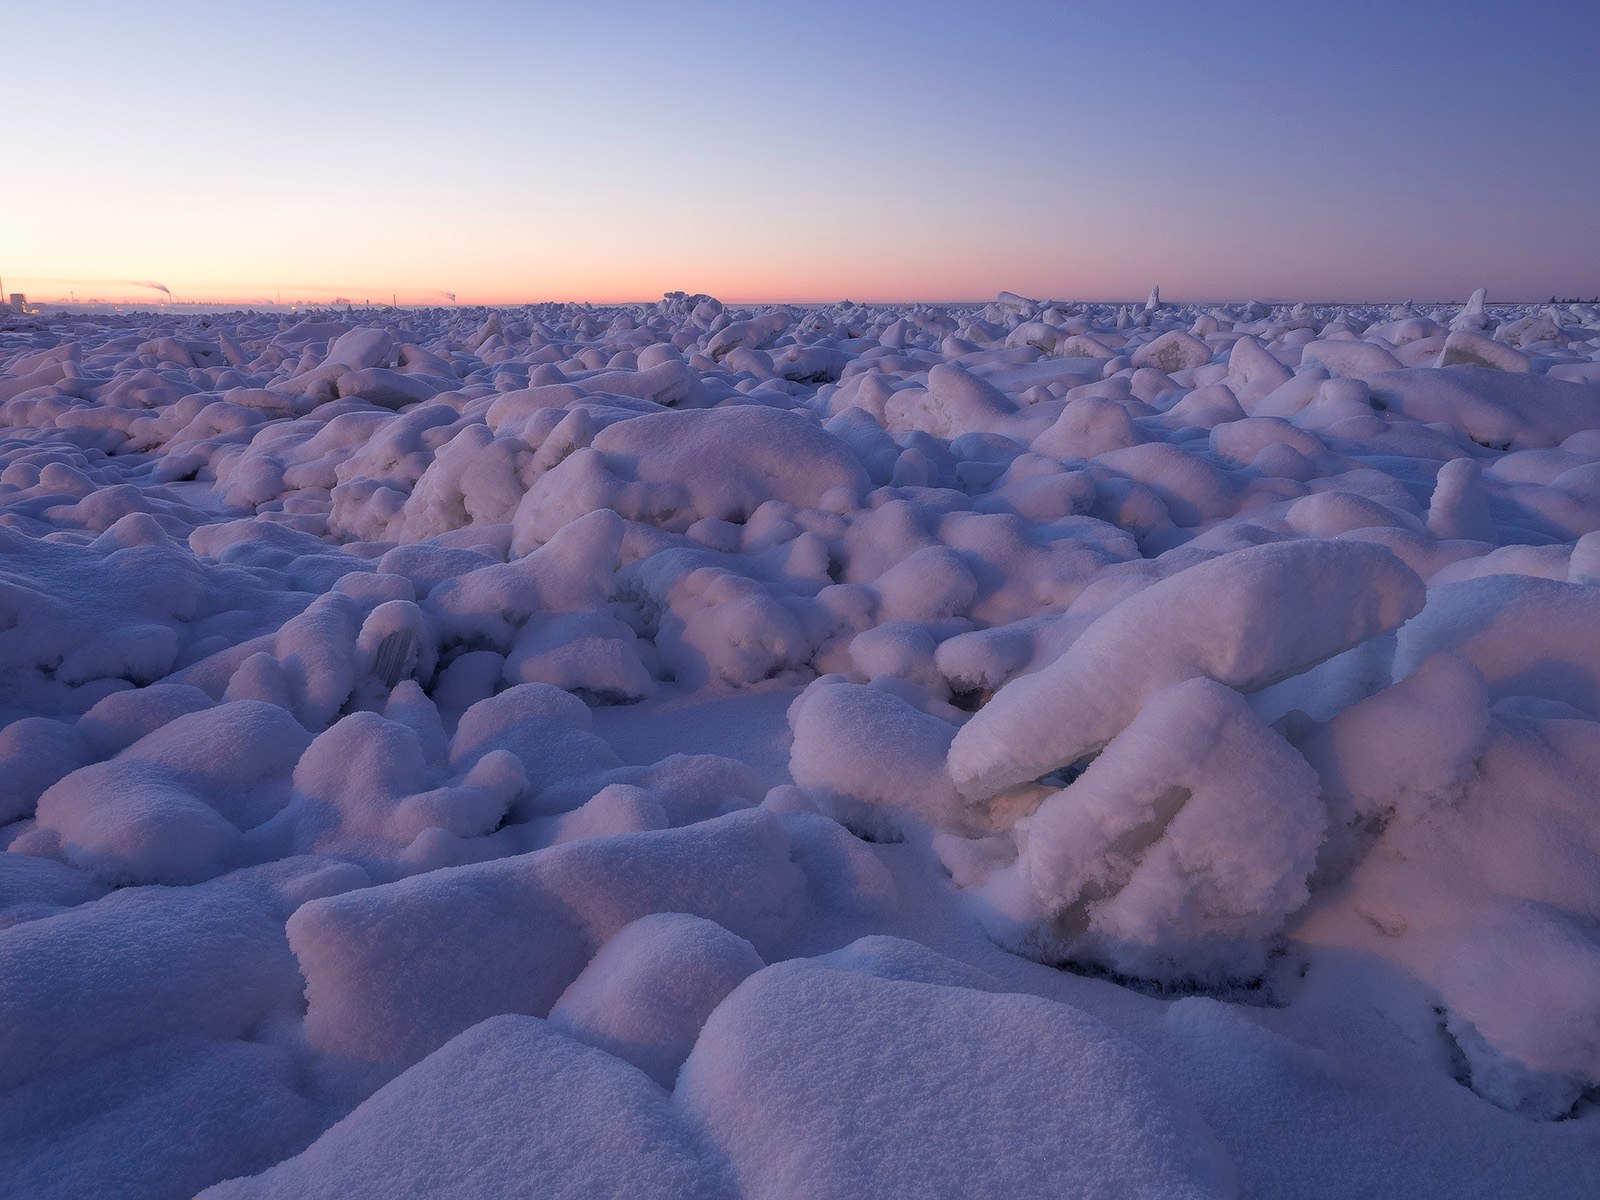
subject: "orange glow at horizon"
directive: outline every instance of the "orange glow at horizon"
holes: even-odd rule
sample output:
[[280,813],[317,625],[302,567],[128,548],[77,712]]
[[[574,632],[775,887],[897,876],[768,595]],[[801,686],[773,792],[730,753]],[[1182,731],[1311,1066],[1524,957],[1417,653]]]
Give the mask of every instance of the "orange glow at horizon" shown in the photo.
[[[692,270],[633,264],[519,272],[508,278],[466,277],[463,271],[437,273],[426,283],[411,279],[340,283],[281,282],[269,279],[243,282],[166,270],[146,273],[166,286],[168,292],[132,280],[5,274],[7,290],[26,292],[31,300],[53,303],[69,301],[153,306],[174,303],[325,303],[338,302],[408,305],[468,305],[514,305],[572,301],[605,304],[652,302],[669,292],[705,293],[732,304],[786,303],[823,304],[847,299],[863,303],[988,301],[1000,290],[1026,291],[1029,280],[1006,277],[977,263],[955,264],[956,270],[939,263],[880,271],[829,269],[826,264],[749,271],[730,264],[701,263]],[[1072,289],[1035,274],[1032,293],[1067,299],[1135,299],[1120,294],[1110,272],[1099,272],[1100,286],[1085,282]]]
[[[0,261],[5,288],[40,302],[75,300],[157,307],[168,297],[144,281],[161,282],[178,302],[259,305],[274,303],[448,305],[513,305],[551,301],[649,303],[672,291],[709,294],[729,303],[982,302],[1003,290],[1064,301],[1137,301],[1156,283],[1170,300],[1444,300],[1487,282],[1496,298],[1517,298],[1518,281],[1498,282],[1468,259],[1438,286],[1415,290],[1406,277],[1428,272],[1430,248],[1397,235],[1377,240],[1390,270],[1375,277],[1368,260],[1350,257],[1320,271],[1318,286],[1287,287],[1302,268],[1299,230],[1263,240],[1261,223],[1209,229],[1206,258],[1194,256],[1194,222],[1126,206],[1114,213],[1105,198],[1086,189],[1070,219],[960,222],[942,211],[896,212],[886,206],[842,218],[836,206],[710,213],[589,211],[578,196],[536,222],[510,205],[467,221],[443,203],[394,202],[364,225],[328,221],[326,208],[268,214],[272,201],[174,208],[155,190],[115,209],[76,204],[28,206],[29,243]],[[357,211],[372,197],[346,197]]]
[[[160,281],[181,301],[325,301],[488,304],[653,301],[667,291],[705,292],[731,303],[988,300],[1001,290],[1060,300],[1140,300],[1154,284],[1173,300],[1448,300],[1485,285],[1495,300],[1591,293],[1600,232],[1592,214],[1600,172],[1559,121],[1528,120],[1527,113],[1581,112],[1594,75],[1582,39],[1555,45],[1535,21],[1479,27],[1396,10],[1421,38],[1460,42],[1422,72],[1397,34],[1381,56],[1355,10],[1323,14],[1321,55],[1304,56],[1294,22],[1222,22],[1205,6],[1159,3],[1160,16],[1133,23],[1114,6],[1044,6],[991,12],[968,5],[689,6],[638,5],[621,21],[586,6],[291,4],[271,20],[184,0],[188,18],[153,21],[140,7],[98,2],[69,74],[50,54],[15,56],[7,86],[39,107],[9,124],[0,205],[0,279],[33,298],[159,303],[163,293],[127,281]],[[61,15],[46,5],[19,8],[10,35],[54,46]],[[1520,95],[1519,104],[1465,104],[1459,120],[1437,115],[1438,96]],[[328,45],[363,48],[332,63],[305,50],[310,25]],[[1345,65],[1359,56],[1369,77],[1352,88]],[[1402,113],[1433,114],[1424,137]]]
[[401,202],[359,229],[306,210],[294,222],[234,205],[174,211],[153,193],[108,214],[71,204],[29,214],[30,246],[1,264],[7,287],[43,301],[101,299],[110,303],[164,303],[168,297],[142,281],[160,281],[179,302],[362,301],[443,304],[519,304],[549,301],[650,302],[671,291],[702,292],[731,303],[804,302],[986,301],[1002,289],[1077,299],[1135,298],[1148,290],[1141,264],[1113,254],[1040,253],[1027,235],[1001,224],[977,229],[923,214],[880,211],[846,225],[827,207],[807,212],[792,205],[768,214],[589,211],[579,196],[535,222],[516,212],[480,213],[468,224],[442,204]]

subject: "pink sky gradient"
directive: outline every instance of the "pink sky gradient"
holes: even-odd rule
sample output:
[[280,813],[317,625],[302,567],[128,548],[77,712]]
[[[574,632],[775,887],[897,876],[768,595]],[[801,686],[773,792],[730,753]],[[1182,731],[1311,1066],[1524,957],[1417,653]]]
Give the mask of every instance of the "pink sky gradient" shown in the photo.
[[1172,298],[1450,299],[1487,285],[1493,298],[1519,299],[1600,291],[1600,164],[1562,114],[1600,111],[1600,84],[1577,39],[1556,35],[1582,14],[1570,5],[1458,5],[1446,27],[1424,14],[1358,2],[1298,24],[1277,5],[1153,3],[1137,15],[1035,2],[986,13],[953,3],[814,6],[786,13],[723,3],[556,5],[289,4],[269,15],[181,0],[163,8],[164,24],[108,0],[77,0],[16,15],[36,45],[67,37],[73,70],[44,55],[13,64],[9,86],[31,106],[12,132],[0,200],[0,269],[7,288],[37,296],[149,301],[160,293],[115,281],[160,280],[180,299],[246,302],[291,299],[504,303],[550,299],[649,300],[676,288],[740,300],[980,300],[1002,289],[1063,299],[1137,299],[1156,283]]

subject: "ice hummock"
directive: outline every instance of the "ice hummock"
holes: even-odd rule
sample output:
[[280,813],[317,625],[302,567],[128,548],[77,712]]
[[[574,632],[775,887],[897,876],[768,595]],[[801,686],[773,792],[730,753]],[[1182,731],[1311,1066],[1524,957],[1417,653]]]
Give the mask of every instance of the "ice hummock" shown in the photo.
[[1016,296],[974,305],[737,306],[681,292],[649,305],[308,313],[13,315],[0,333],[0,1100],[0,1191],[20,1195],[586,1195],[1005,1194],[1592,1196],[1600,1034],[1600,599],[1600,313],[1585,305],[1214,305],[1160,301],[1139,307]]

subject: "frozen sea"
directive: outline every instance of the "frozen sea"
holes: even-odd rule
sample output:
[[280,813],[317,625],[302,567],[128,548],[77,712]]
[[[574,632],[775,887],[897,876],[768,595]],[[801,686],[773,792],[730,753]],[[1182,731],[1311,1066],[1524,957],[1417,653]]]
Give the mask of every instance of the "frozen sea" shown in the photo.
[[11,1197],[708,1197],[1573,1198],[1600,1196],[1600,307],[1486,303],[1436,305],[1080,304],[1003,294],[986,305],[734,306],[683,292],[628,307],[0,314],[0,1195]]

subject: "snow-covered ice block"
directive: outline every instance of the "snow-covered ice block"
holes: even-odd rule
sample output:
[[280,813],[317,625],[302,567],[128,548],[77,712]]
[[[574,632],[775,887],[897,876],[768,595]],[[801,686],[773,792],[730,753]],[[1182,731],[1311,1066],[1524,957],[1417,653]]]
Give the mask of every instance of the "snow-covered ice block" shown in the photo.
[[439,581],[429,592],[425,607],[433,616],[443,636],[466,641],[487,642],[503,652],[509,648],[517,631],[532,614],[586,610],[604,602],[611,588],[622,546],[624,523],[614,512],[589,512],[561,528],[554,536],[514,561],[489,565]]
[[401,1067],[415,1061],[475,1022],[502,1012],[545,1016],[603,943],[631,921],[657,912],[683,912],[713,920],[765,950],[804,912],[806,879],[790,860],[788,840],[776,815],[750,809],[681,829],[625,834],[571,842],[539,852],[431,873],[305,905],[289,921],[289,938],[306,979],[308,1037],[320,1049],[356,1061]]
[[538,479],[522,501],[515,521],[521,546],[541,543],[585,513],[608,507],[626,518],[680,531],[703,518],[743,520],[771,498],[814,509],[836,488],[861,496],[869,485],[866,473],[849,448],[806,415],[758,405],[739,405],[725,408],[653,413],[616,423],[598,433],[587,450],[573,454]]
[[1325,866],[1336,875],[1347,869],[1355,852],[1357,829],[1372,829],[1397,816],[1408,821],[1424,820],[1432,809],[1458,799],[1489,734],[1488,692],[1481,673],[1465,660],[1445,651],[1427,658],[1416,671],[1394,685],[1345,709],[1300,740],[1299,748],[1320,776],[1323,797],[1329,808],[1330,837],[1322,857]]
[[1207,678],[1186,681],[1156,694],[1077,781],[1049,796],[1019,827],[1020,869],[1044,916],[1042,927],[1020,933],[1026,948],[1045,957],[1097,962],[1120,973],[1159,980],[1216,983],[1257,977],[1264,965],[1267,941],[1308,898],[1307,884],[1326,825],[1315,772],[1280,736],[1261,723],[1240,695]]
[[83,1063],[119,1048],[184,1035],[221,1038],[247,1037],[273,1012],[298,1010],[302,981],[284,936],[284,919],[304,902],[363,885],[366,876],[353,865],[299,858],[241,872],[191,888],[131,887],[52,916],[0,931],[0,1085],[10,1085]]
[[1085,395],[1070,400],[1052,425],[1032,439],[1031,450],[1062,459],[1094,458],[1104,453],[1135,445],[1142,439],[1126,406],[1106,397]]
[[1493,574],[1432,588],[1426,608],[1400,632],[1394,666],[1395,677],[1403,678],[1420,669],[1426,660],[1440,651],[1451,651],[1481,672],[1493,700],[1511,696],[1536,696],[1561,701],[1594,718],[1600,718],[1600,588],[1519,574]]
[[1133,352],[1131,361],[1134,368],[1153,367],[1170,375],[1176,371],[1192,369],[1210,363],[1212,352],[1204,341],[1186,332],[1174,330],[1162,334]]
[[438,386],[422,376],[401,373],[376,366],[346,371],[336,378],[336,394],[341,397],[353,397],[384,408],[398,410],[408,405],[422,403],[433,399],[439,391]]
[[[424,834],[446,834],[465,840],[492,832],[528,785],[520,759],[506,749],[493,749],[454,771],[430,762],[422,733],[403,721],[360,711],[337,722],[313,741],[294,768],[292,800],[261,832],[262,844],[286,843],[298,852],[336,854],[375,869],[398,858]],[[436,758],[443,755],[443,733],[436,726],[432,731]]]
[[970,569],[960,556],[943,546],[929,546],[913,552],[881,575],[871,585],[878,594],[880,618],[885,621],[926,622],[965,615],[977,596],[978,584]]
[[1485,541],[1493,540],[1494,530],[1478,464],[1473,459],[1461,458],[1444,462],[1438,473],[1429,506],[1427,519],[1429,531],[1441,538],[1463,538]]
[[933,1195],[1223,1197],[1233,1195],[1232,1169],[1199,1118],[1163,1087],[1137,1052],[1103,1024],[1074,1008],[1030,996],[998,995],[798,961],[767,968],[748,979],[713,1013],[681,1074],[673,1104],[699,1123],[727,1156],[742,1194],[750,1198]]
[[1589,921],[1527,903],[1503,903],[1473,924],[1460,926],[1432,972],[1447,1005],[1446,1025],[1466,1059],[1473,1088],[1500,1107],[1547,1120],[1567,1116],[1584,1093],[1600,1084],[1600,963],[1600,938]]
[[1378,374],[1399,369],[1403,365],[1392,353],[1374,342],[1330,339],[1311,342],[1302,347],[1301,361],[1304,366],[1321,366],[1334,376],[1353,378],[1365,381]]
[[632,1064],[669,1090],[712,1010],[742,981],[765,965],[748,941],[703,918],[676,912],[644,916],[613,935],[561,996],[548,1017],[553,1028]]
[[1247,335],[1237,339],[1230,349],[1227,361],[1229,382],[1241,405],[1248,411],[1256,403],[1292,378],[1292,372],[1268,351],[1258,339]]
[[395,352],[394,338],[384,329],[370,326],[351,329],[333,339],[323,360],[323,366],[340,366],[353,370],[378,366],[390,360]]
[[1492,338],[1464,329],[1451,332],[1446,339],[1434,366],[1443,368],[1458,365],[1469,365],[1511,372],[1528,372],[1532,370],[1532,362],[1527,354]]
[[129,1197],[189,1194],[230,1176],[265,1169],[314,1133],[316,1119],[311,1104],[299,1092],[296,1064],[284,1050],[258,1042],[181,1037],[115,1051],[75,1069],[45,1075],[0,1096],[0,1119],[5,1129],[5,1152],[0,1154],[0,1193],[43,1200],[65,1200],[88,1195]]
[[1486,289],[1481,287],[1474,290],[1467,302],[1451,321],[1450,326],[1451,330],[1469,330],[1485,328],[1488,323],[1486,308]]
[[267,822],[289,799],[289,775],[310,737],[284,708],[255,701],[241,701],[183,715],[157,728],[114,757],[70,773],[46,790],[39,800],[36,824],[28,839],[42,846],[46,837],[61,856],[111,884],[194,884],[242,864],[247,856],[246,832]]
[[1094,752],[1127,726],[1153,693],[1185,679],[1206,676],[1243,691],[1258,689],[1395,628],[1422,608],[1422,582],[1388,550],[1361,542],[1305,539],[1234,551],[1176,573],[1121,602],[1082,633],[1065,654],[1043,669],[1010,682],[954,736],[949,769],[959,791],[971,804],[980,804],[1014,785],[1037,779]]
[[461,715],[450,745],[449,762],[454,769],[466,769],[493,751],[508,751],[520,761],[530,789],[536,794],[552,784],[617,768],[623,764],[608,744],[590,731],[592,717],[583,700],[557,687],[542,683],[519,684],[473,704]]
[[1420,422],[1444,424],[1480,446],[1500,450],[1553,446],[1575,433],[1600,426],[1600,386],[1473,365],[1461,365],[1440,369],[1417,369],[1379,373],[1369,380],[1375,402],[1385,410]]
[[789,769],[795,782],[847,825],[881,837],[897,835],[901,823],[908,820],[939,828],[961,827],[963,815],[945,763],[955,726],[919,709],[894,692],[875,686],[854,684],[837,677],[823,677],[808,687],[792,704],[788,716],[794,734]]
[[446,1195],[464,1200],[496,1200],[515,1195],[579,1199],[599,1196],[723,1200],[736,1194],[662,1090],[634,1067],[559,1033],[538,1017],[500,1016],[479,1023],[378,1091],[304,1152],[259,1175],[230,1181],[203,1192],[207,1200],[425,1200]]
[[666,552],[619,573],[619,590],[648,629],[661,665],[668,677],[684,687],[743,687],[807,669],[824,641],[837,631],[837,623],[810,599],[735,571],[708,564],[698,555],[681,557]]

